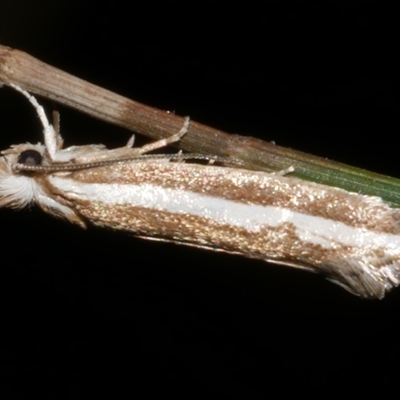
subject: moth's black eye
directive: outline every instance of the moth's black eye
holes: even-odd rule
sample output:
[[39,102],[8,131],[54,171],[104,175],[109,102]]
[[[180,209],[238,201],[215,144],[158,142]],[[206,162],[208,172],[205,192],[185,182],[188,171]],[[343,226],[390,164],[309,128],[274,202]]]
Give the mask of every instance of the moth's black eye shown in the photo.
[[28,150],[21,152],[18,158],[18,162],[19,164],[30,165],[40,165],[42,161],[42,157],[40,153],[38,151],[34,150]]

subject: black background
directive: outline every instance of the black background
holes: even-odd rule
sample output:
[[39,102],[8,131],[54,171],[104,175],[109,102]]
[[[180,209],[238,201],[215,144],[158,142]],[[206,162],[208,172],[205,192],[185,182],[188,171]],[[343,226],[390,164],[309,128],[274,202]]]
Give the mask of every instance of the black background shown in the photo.
[[[173,245],[135,239],[119,233],[92,228],[85,231],[32,209],[23,211],[1,210],[0,327],[0,388],[6,399],[88,399],[103,395],[116,398],[145,397],[171,393],[188,398],[207,395],[257,399],[288,395],[349,393],[354,390],[360,395],[395,387],[398,378],[400,291],[395,290],[382,301],[363,301],[316,275],[232,256]],[[278,144],[398,177],[399,80],[397,16],[387,1],[306,2],[264,1],[262,6],[246,2],[235,4],[175,1],[127,5],[117,1],[102,3],[2,1],[0,5],[0,43],[25,51],[50,64],[143,103],[183,115],[226,131],[273,140]],[[15,143],[41,141],[41,128],[29,103],[19,94],[5,88],[0,91],[0,143],[2,150]],[[67,145],[100,142],[112,148],[125,143],[130,133],[57,105],[61,115],[61,129]],[[41,100],[50,111],[55,105]]]

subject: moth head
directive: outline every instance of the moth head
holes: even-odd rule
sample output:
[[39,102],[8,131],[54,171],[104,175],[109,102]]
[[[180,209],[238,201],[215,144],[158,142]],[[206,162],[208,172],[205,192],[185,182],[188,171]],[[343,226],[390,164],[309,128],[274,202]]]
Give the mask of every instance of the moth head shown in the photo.
[[26,165],[41,165],[45,157],[45,150],[44,146],[40,144],[34,145],[27,143],[28,144],[15,145],[1,153],[0,162],[0,206],[6,206],[14,208],[22,208],[32,203],[40,192],[40,188],[34,175],[23,171],[18,170],[17,165],[25,164]]

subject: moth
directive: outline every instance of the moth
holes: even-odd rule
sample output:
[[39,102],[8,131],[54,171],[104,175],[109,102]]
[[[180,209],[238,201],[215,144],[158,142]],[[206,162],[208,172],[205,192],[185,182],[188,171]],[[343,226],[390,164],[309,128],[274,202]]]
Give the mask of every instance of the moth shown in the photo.
[[90,223],[97,226],[125,231],[144,238],[162,240],[229,253],[320,273],[349,291],[365,298],[381,298],[400,282],[400,211],[387,205],[378,197],[368,196],[293,178],[288,174],[273,174],[198,162],[195,156],[179,155],[152,155],[148,153],[177,141],[187,132],[190,123],[187,118],[180,132],[165,140],[160,140],[136,149],[131,139],[125,147],[110,150],[101,145],[74,146],[63,149],[63,141],[58,131],[48,121],[44,111],[33,96],[19,87],[12,85],[33,104],[43,125],[44,143],[14,145],[2,152],[0,160],[0,206],[18,209],[35,204],[48,213],[83,227]]

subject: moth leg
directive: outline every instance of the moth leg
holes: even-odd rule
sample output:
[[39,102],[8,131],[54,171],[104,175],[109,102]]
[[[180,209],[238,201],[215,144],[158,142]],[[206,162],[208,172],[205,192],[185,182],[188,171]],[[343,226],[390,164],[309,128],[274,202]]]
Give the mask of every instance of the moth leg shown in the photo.
[[132,148],[134,145],[135,139],[135,135],[132,135],[129,139],[125,147]]
[[56,135],[57,146],[57,150],[62,150],[64,141],[60,133],[60,113],[57,111],[53,111],[52,116],[53,127]]
[[53,127],[48,121],[47,117],[43,108],[37,101],[35,97],[31,95],[25,90],[18,86],[12,83],[9,83],[10,86],[25,96],[34,107],[43,127],[44,142],[46,149],[47,153],[51,160],[54,160],[55,155],[57,151],[57,144],[58,142],[57,135]]
[[144,154],[151,151],[167,146],[178,141],[187,133],[190,122],[190,118],[189,117],[185,117],[184,123],[182,127],[179,132],[173,135],[168,138],[158,140],[155,142],[145,145],[140,148],[136,149],[138,155]]
[[288,168],[281,170],[270,173],[273,175],[281,176],[285,176],[289,174],[294,172],[295,170],[296,169],[292,166],[288,167]]

